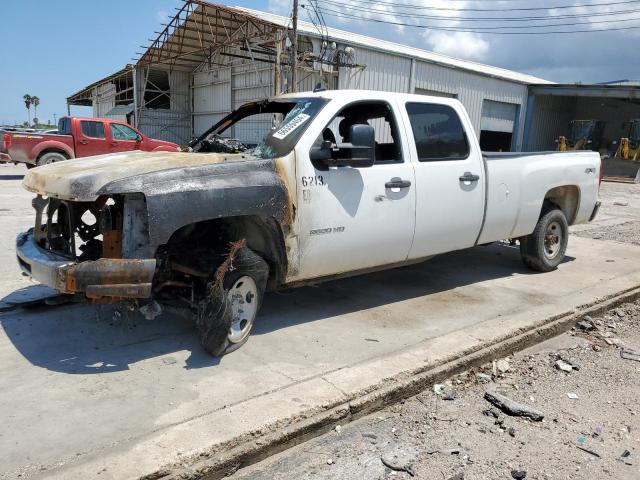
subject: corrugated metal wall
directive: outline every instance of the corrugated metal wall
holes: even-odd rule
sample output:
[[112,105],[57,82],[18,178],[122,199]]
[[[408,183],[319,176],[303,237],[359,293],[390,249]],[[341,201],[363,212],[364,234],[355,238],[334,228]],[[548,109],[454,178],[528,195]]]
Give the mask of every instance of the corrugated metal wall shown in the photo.
[[555,142],[559,135],[569,135],[568,127],[570,120],[573,120],[576,104],[576,97],[544,96],[536,96],[529,116],[531,123],[527,128],[527,136],[524,147],[526,151],[538,151],[555,150],[557,146]]
[[100,85],[93,89],[92,95],[93,115],[95,117],[104,117],[109,111],[115,107],[116,86],[112,83]]
[[137,127],[144,133],[150,137],[174,142],[180,144],[187,144],[191,139],[191,104],[190,85],[192,76],[191,72],[174,70],[169,72],[170,104],[170,109],[151,109],[143,106],[144,92],[144,87],[147,79],[146,70],[141,68],[136,71],[136,81],[138,98]]
[[[274,92],[274,81],[275,67],[272,63],[263,61],[260,55],[254,54],[255,62],[248,59],[237,59],[216,53],[211,60],[211,68],[208,63],[201,65],[193,74],[193,135],[198,136],[233,110],[248,102],[271,97]],[[239,122],[225,134],[251,144],[260,142],[272,126],[272,115],[264,115]],[[319,80],[319,75],[311,74],[301,69],[299,73],[300,82],[299,89],[303,91],[311,90]],[[237,49],[226,52],[236,55],[249,55],[246,51]],[[215,64],[226,64],[221,66]]]
[[483,101],[486,100],[517,105],[519,114],[516,124],[516,149],[521,149],[527,91],[526,85],[433,64],[415,59],[412,73],[412,59],[359,47],[354,47],[356,52],[355,59],[356,64],[364,64],[367,68],[339,68],[339,88],[367,89],[414,93],[417,88],[456,96],[464,105],[479,136],[481,123]]

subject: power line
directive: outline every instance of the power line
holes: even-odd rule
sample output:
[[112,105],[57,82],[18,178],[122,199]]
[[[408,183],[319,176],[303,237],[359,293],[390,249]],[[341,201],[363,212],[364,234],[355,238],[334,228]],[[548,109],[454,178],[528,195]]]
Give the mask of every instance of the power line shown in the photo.
[[[629,18],[605,20],[587,21],[566,23],[566,22],[559,23],[543,24],[518,25],[512,26],[470,27],[475,31],[495,30],[514,29],[543,28],[583,25],[603,24],[636,21],[640,20],[640,16],[634,18]],[[438,26],[422,25],[426,28],[460,28],[453,26],[449,27],[445,26]],[[334,13],[343,13],[337,10],[327,9],[325,6],[324,11]],[[544,17],[545,20],[554,20],[557,18],[551,17]],[[456,21],[454,18],[449,21]],[[640,10],[635,11],[640,13]]]
[[324,0],[324,3],[344,9],[359,11],[365,13],[373,13],[385,16],[419,18],[442,21],[453,21],[476,22],[495,21],[516,22],[542,20],[552,20],[600,17],[627,14],[639,13],[640,9],[619,10],[611,12],[604,12],[584,13],[557,15],[535,16],[507,17],[482,17],[474,16],[473,18],[454,16],[428,15],[405,12],[397,12],[388,10],[370,9],[366,7],[349,5],[333,0]]
[[[602,29],[569,30],[551,31],[513,32],[495,31],[478,31],[478,29],[446,27],[438,27],[384,20],[353,15],[345,15],[327,12],[324,8],[323,13],[329,16],[348,19],[357,20],[368,21],[377,23],[386,24],[438,31],[460,32],[467,33],[477,33],[497,35],[538,35],[561,34],[588,33],[595,32],[618,31],[638,29],[640,26],[622,27]],[[515,27],[506,27],[510,29]]]
[[627,0],[612,2],[585,4],[564,5],[545,7],[532,7],[510,8],[494,8],[490,9],[480,8],[460,8],[438,7],[410,4],[404,4],[390,1],[378,0],[370,0],[363,3],[371,3],[379,5],[383,5],[411,9],[444,11],[492,12],[519,11],[535,11],[580,8],[588,8],[598,6],[607,6],[627,4],[637,4],[639,0]]

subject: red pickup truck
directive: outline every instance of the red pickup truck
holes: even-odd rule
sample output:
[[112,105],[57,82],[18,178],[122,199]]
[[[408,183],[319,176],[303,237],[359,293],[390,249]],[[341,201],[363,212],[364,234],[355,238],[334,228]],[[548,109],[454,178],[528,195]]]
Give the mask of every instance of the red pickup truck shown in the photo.
[[58,123],[58,134],[49,134],[30,132],[3,132],[0,139],[0,160],[25,163],[29,168],[69,159],[111,153],[135,150],[150,151],[180,151],[179,146],[174,143],[149,138],[126,123],[103,118],[62,117]]

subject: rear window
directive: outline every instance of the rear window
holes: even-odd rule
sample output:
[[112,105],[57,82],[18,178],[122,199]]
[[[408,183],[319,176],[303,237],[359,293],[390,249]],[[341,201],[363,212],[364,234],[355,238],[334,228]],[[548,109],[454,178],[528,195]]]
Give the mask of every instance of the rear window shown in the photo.
[[446,105],[422,103],[407,103],[406,107],[414,136],[418,157],[421,162],[432,161],[455,160],[467,158],[469,152],[469,146],[465,132],[459,117],[453,108]]
[[92,121],[81,121],[81,130],[83,134],[88,137],[95,138],[105,138],[104,126],[102,122]]
[[62,135],[71,135],[71,119],[68,117],[64,117],[59,120],[58,125],[58,133]]

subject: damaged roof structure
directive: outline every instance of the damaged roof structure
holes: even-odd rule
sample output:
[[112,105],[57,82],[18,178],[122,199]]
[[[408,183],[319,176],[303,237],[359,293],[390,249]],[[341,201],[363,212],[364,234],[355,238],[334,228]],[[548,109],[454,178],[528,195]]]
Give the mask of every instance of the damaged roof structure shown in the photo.
[[[183,4],[131,64],[67,97],[68,105],[92,105],[95,116],[104,116],[128,121],[150,136],[185,144],[243,103],[291,90],[292,31],[290,18],[238,7],[230,7],[198,0],[185,0]],[[358,88],[456,97],[466,106],[479,137],[483,130],[500,132],[515,149],[520,145],[528,83],[545,84],[546,80],[504,69],[464,60],[303,21],[298,22],[297,91],[312,90],[318,83],[329,89]],[[270,124],[268,119],[245,132],[233,132],[240,140],[251,142]]]

